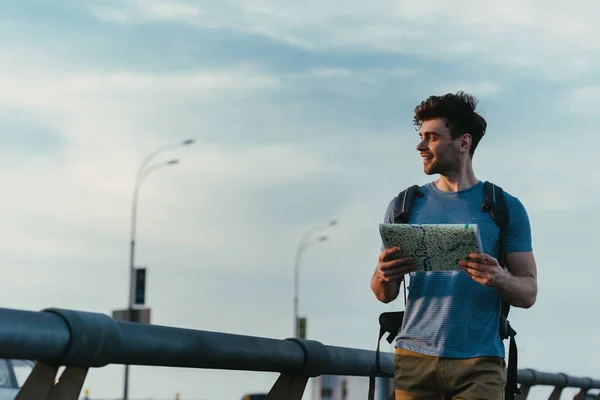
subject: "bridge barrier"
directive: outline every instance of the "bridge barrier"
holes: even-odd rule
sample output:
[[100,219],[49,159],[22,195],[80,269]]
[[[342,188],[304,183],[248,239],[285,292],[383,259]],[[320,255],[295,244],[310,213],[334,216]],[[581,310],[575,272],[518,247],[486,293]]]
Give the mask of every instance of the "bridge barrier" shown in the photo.
[[[309,378],[322,375],[369,376],[375,360],[375,351],[325,345],[315,340],[285,339],[281,340],[233,334],[118,321],[104,314],[81,311],[51,308],[37,312],[0,308],[0,358],[36,360],[36,365],[15,400],[75,400],[79,398],[89,368],[97,368],[112,364],[269,372],[281,373],[269,393],[269,400],[301,400]],[[530,369],[518,370],[518,379],[522,393],[518,398],[526,399],[531,387],[538,385],[555,386],[549,399],[559,399],[564,388],[580,388],[575,400],[590,399],[589,390],[600,389],[600,380],[590,378],[540,372]],[[393,373],[393,354],[381,352],[381,378]],[[57,377],[59,367],[66,367],[61,376]]]

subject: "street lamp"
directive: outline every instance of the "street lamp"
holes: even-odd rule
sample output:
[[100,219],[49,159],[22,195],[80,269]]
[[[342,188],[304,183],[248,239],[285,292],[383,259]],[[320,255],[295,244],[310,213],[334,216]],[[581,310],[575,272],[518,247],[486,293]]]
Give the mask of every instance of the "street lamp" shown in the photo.
[[[167,150],[184,146],[190,145],[194,143],[194,139],[188,139],[178,143],[165,146],[157,149],[151,153],[144,159],[137,172],[133,196],[131,220],[131,226],[129,274],[128,313],[130,321],[133,315],[133,311],[135,296],[135,286],[134,282],[135,270],[135,241],[136,235],[137,213],[139,190],[142,182],[149,174],[157,169],[164,167],[173,166],[179,163],[179,159],[173,159],[148,165],[157,155]],[[123,399],[128,400],[129,365],[125,365],[124,386],[124,392]]]
[[297,248],[294,275],[294,337],[299,339],[299,319],[298,315],[299,299],[299,271],[302,252],[307,249],[310,245],[327,240],[327,236],[322,236],[312,241],[308,241],[311,235],[320,230],[337,225],[337,220],[333,220],[324,226],[318,226],[308,231],[301,239]]

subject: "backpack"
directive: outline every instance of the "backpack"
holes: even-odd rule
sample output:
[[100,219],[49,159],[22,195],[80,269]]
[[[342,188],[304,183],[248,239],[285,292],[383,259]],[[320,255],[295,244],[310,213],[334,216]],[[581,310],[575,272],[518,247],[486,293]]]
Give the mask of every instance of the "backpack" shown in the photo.
[[[509,215],[504,198],[504,192],[502,188],[486,180],[484,184],[484,200],[481,206],[481,212],[487,211],[500,229],[498,247],[498,262],[501,267],[506,268],[506,258],[504,249],[506,232],[509,221]],[[515,394],[522,393],[517,385],[517,367],[518,353],[515,340],[516,332],[511,326],[508,320],[510,305],[503,300],[499,325],[500,336],[503,341],[510,338],[509,355],[507,370],[507,381],[505,389],[505,400],[515,400]],[[369,400],[374,400],[375,376],[382,376],[390,378],[395,377],[380,369],[380,340],[388,332],[387,342],[391,344],[401,328],[404,315],[404,311],[382,313],[379,317],[380,330],[377,344],[375,366],[370,370],[369,381]],[[399,193],[394,216],[394,223],[408,223],[410,218],[413,204],[415,197],[424,197],[423,193],[419,191],[419,185],[413,185]],[[406,307],[406,278],[401,282],[404,286],[404,303]],[[394,399],[394,394],[389,398]]]

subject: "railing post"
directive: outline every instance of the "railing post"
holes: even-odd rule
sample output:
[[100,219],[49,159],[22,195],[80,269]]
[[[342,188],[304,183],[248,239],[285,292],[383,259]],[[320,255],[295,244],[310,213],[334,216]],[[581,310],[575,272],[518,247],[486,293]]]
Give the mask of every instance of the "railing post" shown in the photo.
[[560,400],[560,397],[565,387],[569,386],[569,378],[566,374],[562,373],[557,374],[561,376],[562,376],[565,380],[564,384],[560,386],[556,385],[554,389],[549,398],[549,400]]
[[574,397],[573,400],[586,400],[587,394],[588,389],[586,389],[582,388]]
[[515,398],[517,400],[526,400],[529,394],[531,387],[535,385],[537,380],[537,374],[535,370],[529,368],[524,370],[530,372],[532,377],[531,381],[526,384],[521,384],[519,387],[521,393],[516,395]]
[[522,384],[519,386],[520,392],[520,394],[518,394],[515,396],[515,400],[526,400],[529,394],[531,387],[530,385],[526,385]]
[[59,367],[54,365],[48,365],[41,363],[37,363],[15,398],[15,400],[78,400],[87,374],[88,369],[80,367],[67,367],[58,380],[56,377]]
[[301,400],[309,378],[305,376],[295,376],[287,374],[281,374],[268,394],[268,400]]
[[555,387],[548,399],[549,400],[559,400],[563,390],[563,387]]
[[15,398],[15,400],[22,400],[47,399],[49,393],[54,384],[58,368],[57,366],[48,365],[37,363],[36,364],[24,384]]
[[592,379],[588,377],[589,378],[583,378],[588,380],[588,385],[586,386],[582,385],[580,391],[575,395],[574,400],[586,400],[588,390],[593,387],[593,381]]
[[296,343],[302,348],[304,355],[304,362],[301,369],[293,374],[281,374],[270,391],[268,397],[269,400],[301,400],[309,378],[321,375],[321,371],[327,367],[329,360],[329,354],[325,346],[320,342],[295,338],[290,338],[289,341]]

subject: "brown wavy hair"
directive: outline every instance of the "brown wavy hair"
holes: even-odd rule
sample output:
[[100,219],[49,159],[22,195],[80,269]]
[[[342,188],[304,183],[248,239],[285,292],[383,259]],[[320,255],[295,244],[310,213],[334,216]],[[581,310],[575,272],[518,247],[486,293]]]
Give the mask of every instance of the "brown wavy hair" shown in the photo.
[[487,126],[486,120],[476,112],[477,99],[473,96],[460,91],[455,94],[450,93],[440,96],[432,95],[417,106],[414,111],[414,125],[420,128],[423,122],[432,119],[441,118],[446,120],[446,125],[449,129],[453,139],[457,139],[464,134],[470,134],[472,138],[472,144],[468,154],[472,157],[477,146],[482,138],[485,134]]

